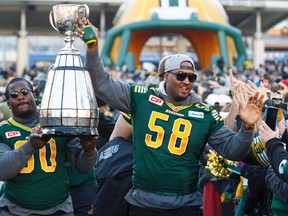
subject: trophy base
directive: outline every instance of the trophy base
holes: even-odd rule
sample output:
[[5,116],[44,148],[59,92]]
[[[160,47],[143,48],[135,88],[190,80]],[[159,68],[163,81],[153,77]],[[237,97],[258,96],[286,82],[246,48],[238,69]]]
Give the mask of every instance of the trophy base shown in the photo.
[[61,126],[63,127],[52,127],[54,128],[44,127],[42,129],[42,135],[63,136],[98,136],[98,132],[96,128],[75,127],[65,127]]

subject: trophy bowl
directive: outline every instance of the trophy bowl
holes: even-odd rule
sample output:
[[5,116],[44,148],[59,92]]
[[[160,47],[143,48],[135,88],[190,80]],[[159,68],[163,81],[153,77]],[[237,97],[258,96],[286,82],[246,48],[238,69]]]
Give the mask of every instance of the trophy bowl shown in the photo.
[[87,18],[88,20],[89,14],[89,7],[85,4],[60,4],[52,7],[52,9],[50,12],[49,17],[50,23],[54,29],[62,34],[68,35],[72,35],[75,34],[75,31],[77,27],[77,20],[80,19]]
[[[89,10],[87,5],[64,4],[53,6],[49,16],[50,22],[53,28],[62,34],[66,35],[64,40],[66,45],[58,54],[54,64],[50,67],[41,103],[40,112],[40,123],[43,135],[64,136],[98,136],[97,128],[99,117],[97,102],[95,97],[89,72],[85,69],[81,55],[79,51],[73,47],[73,36],[77,27],[78,19],[88,18]],[[95,34],[87,34],[92,37],[84,40],[86,44],[95,43],[96,35],[91,26],[87,25],[84,31],[86,35],[86,28]]]

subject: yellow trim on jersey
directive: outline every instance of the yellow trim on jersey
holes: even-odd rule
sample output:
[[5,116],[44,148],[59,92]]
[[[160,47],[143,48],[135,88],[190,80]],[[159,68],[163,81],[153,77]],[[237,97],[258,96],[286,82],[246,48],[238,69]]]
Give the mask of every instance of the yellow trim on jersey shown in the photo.
[[16,121],[11,117],[7,120],[10,124],[11,124],[15,126],[20,128],[29,132],[35,131],[35,129],[40,127],[40,123],[38,123],[35,127],[31,128],[20,123],[19,123]]
[[175,112],[182,110],[183,110],[192,106],[193,104],[188,105],[184,106],[176,106],[170,102],[169,102],[165,100],[164,101],[167,105],[168,106]]
[[130,120],[131,120],[131,115],[127,114],[128,113],[121,112],[122,115],[126,118]]
[[208,112],[210,111],[210,106],[206,105],[208,104],[202,103],[196,103],[195,106],[196,107],[200,109],[202,109]]
[[123,118],[127,123],[131,125],[133,123],[131,122],[132,118],[131,115],[123,112],[120,112],[123,117]]

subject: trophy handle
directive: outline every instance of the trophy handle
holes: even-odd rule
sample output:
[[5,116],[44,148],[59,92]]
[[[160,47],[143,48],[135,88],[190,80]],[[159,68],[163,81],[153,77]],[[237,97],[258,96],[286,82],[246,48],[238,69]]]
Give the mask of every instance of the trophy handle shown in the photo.
[[80,5],[78,7],[78,16],[77,18],[81,20],[84,18],[88,19],[89,17],[89,9],[88,5],[84,4]]
[[[97,39],[96,35],[93,29],[90,25],[87,25],[83,28],[82,29],[85,33],[82,39],[83,39],[86,44],[89,45],[94,45],[92,44],[96,43]],[[85,15],[84,15],[87,20],[89,17],[89,13],[90,11],[88,5],[84,4],[82,4],[81,7],[84,7]],[[84,17],[80,17],[81,12],[79,15],[78,15],[81,20]]]
[[85,15],[88,20],[90,12],[88,5],[84,4],[82,5],[85,9]]
[[49,16],[49,20],[52,27],[58,32],[60,31],[55,27],[54,17],[53,12],[53,8],[50,12]]

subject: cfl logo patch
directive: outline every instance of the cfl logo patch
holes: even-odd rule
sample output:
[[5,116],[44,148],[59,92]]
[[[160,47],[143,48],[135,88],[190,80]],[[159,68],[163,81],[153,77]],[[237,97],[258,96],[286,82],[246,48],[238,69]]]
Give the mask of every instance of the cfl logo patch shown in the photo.
[[11,132],[6,132],[5,135],[7,139],[15,137],[17,137],[21,136],[21,133],[18,131],[9,131]]
[[149,102],[153,103],[157,105],[162,106],[164,102],[163,100],[153,95],[150,95],[149,98]]

